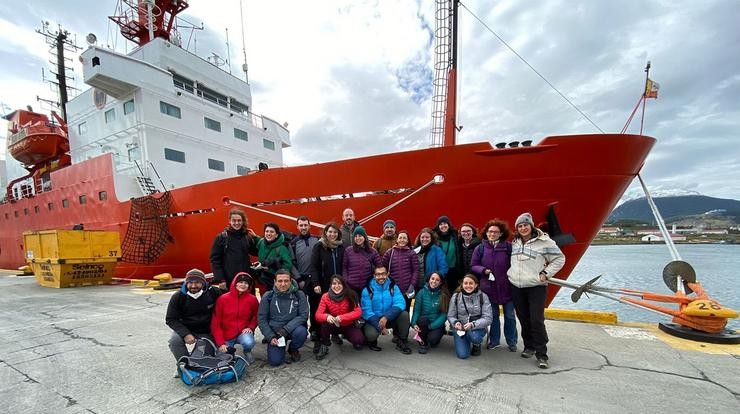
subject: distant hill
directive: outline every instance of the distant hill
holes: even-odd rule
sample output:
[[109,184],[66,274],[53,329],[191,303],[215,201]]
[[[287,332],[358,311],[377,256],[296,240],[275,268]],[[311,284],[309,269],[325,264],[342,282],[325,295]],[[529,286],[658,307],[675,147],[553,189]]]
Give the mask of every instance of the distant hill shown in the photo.
[[[668,222],[680,221],[688,216],[706,216],[707,218],[715,216],[727,218],[735,218],[740,217],[740,201],[732,199],[723,199],[699,195],[687,195],[685,196],[677,196],[653,198],[663,218]],[[655,223],[653,215],[645,197],[625,202],[613,211],[607,219],[607,223],[612,223],[618,221],[632,220],[649,223]]]

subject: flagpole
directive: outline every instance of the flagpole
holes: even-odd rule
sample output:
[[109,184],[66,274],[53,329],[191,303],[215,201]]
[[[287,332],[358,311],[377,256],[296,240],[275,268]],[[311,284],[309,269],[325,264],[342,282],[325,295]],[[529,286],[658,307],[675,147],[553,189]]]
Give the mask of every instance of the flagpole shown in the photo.
[[647,94],[647,90],[649,79],[649,71],[651,66],[651,62],[649,60],[646,65],[645,70],[646,76],[645,85],[643,89],[642,104],[642,109],[640,129],[640,135],[644,134],[643,133],[643,129],[645,113],[645,109],[647,98],[646,100]]

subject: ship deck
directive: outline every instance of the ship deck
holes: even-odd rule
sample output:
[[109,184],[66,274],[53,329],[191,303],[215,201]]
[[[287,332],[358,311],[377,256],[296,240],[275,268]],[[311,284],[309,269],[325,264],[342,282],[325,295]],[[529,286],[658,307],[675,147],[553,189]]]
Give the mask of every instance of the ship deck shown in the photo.
[[254,352],[257,360],[239,383],[191,389],[174,377],[175,363],[166,345],[171,330],[163,323],[166,307],[172,292],[125,285],[56,290],[37,286],[34,277],[18,277],[9,272],[0,272],[0,288],[3,298],[0,322],[0,381],[6,412],[132,412],[287,412],[533,412],[740,412],[740,345],[704,345],[668,337],[651,326],[611,326],[548,320],[550,370],[537,369],[535,362],[501,348],[461,361],[455,357],[450,336],[426,355],[403,355],[394,349],[389,338],[381,338],[382,352],[354,351],[349,345],[334,346],[324,361],[316,362],[307,346],[302,349],[303,361],[274,369],[266,364],[265,346],[258,343]]

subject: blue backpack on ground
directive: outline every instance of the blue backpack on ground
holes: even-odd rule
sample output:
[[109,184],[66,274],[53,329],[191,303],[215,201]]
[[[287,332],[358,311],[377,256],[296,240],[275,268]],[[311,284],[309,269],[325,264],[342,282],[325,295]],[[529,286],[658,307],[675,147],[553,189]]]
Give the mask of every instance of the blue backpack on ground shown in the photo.
[[248,364],[244,358],[228,353],[217,353],[215,344],[207,338],[201,338],[196,341],[195,348],[190,356],[184,356],[179,359],[178,363],[178,372],[183,382],[189,386],[208,385],[236,382],[245,374]]

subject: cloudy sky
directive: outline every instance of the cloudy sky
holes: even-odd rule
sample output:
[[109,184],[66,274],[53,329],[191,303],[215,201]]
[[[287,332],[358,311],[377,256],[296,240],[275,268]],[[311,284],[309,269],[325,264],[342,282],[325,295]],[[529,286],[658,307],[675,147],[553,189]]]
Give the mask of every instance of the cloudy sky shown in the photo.
[[[598,132],[473,17],[479,17],[605,131],[619,132],[643,88],[645,62],[652,60],[651,78],[660,83],[660,98],[648,102],[645,133],[659,139],[642,173],[651,189],[693,191],[717,197],[740,199],[740,29],[740,1],[709,1],[585,0],[519,1],[464,0],[460,13],[460,61],[459,142],[539,139],[549,135]],[[434,14],[433,0],[333,1],[270,1],[244,0],[244,24],[254,111],[290,125],[293,147],[285,151],[286,164],[292,165],[423,147],[429,142]],[[130,50],[105,17],[115,12],[115,1],[34,1],[0,3],[0,104],[15,108],[31,104],[37,107],[36,96],[54,96],[40,81],[42,68],[47,66],[47,47],[35,32],[43,19],[75,33],[81,46],[87,33],[94,32],[102,44]],[[193,0],[183,18],[206,30],[183,30],[183,39],[202,57],[215,53],[226,58],[225,32],[228,27],[233,71],[237,72],[243,60],[239,0]]]

